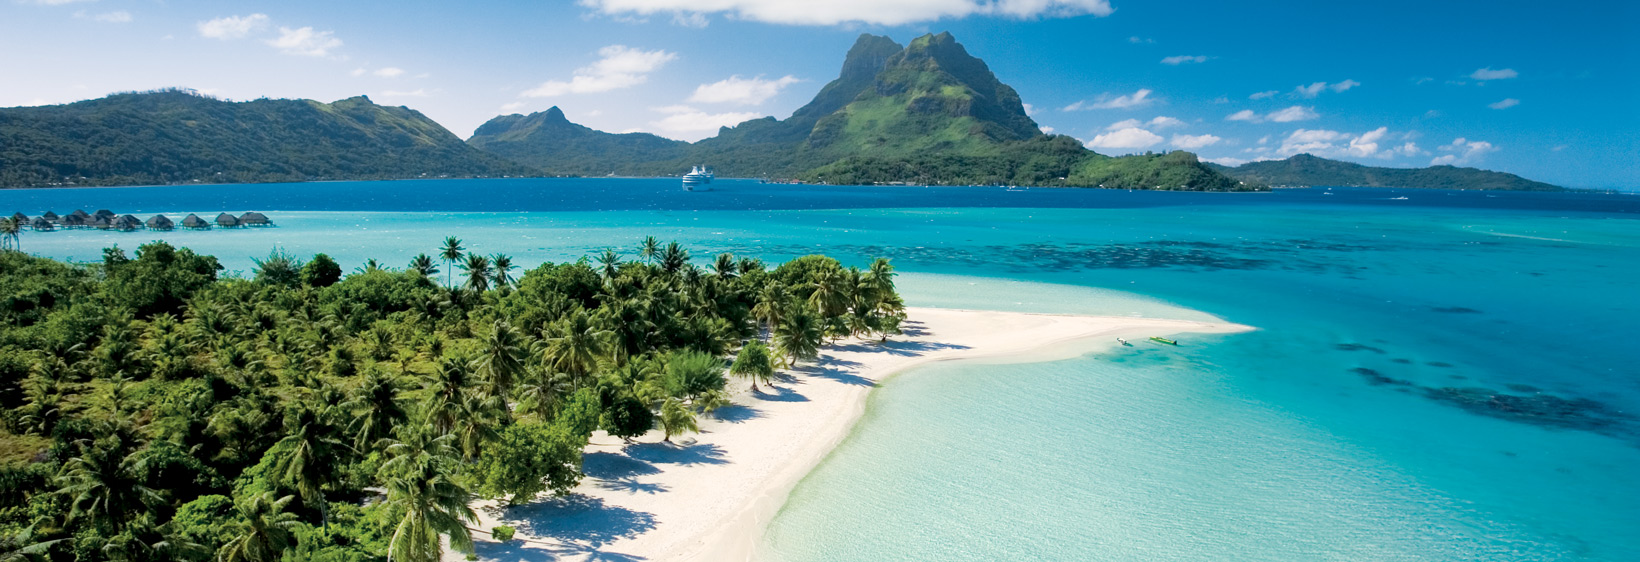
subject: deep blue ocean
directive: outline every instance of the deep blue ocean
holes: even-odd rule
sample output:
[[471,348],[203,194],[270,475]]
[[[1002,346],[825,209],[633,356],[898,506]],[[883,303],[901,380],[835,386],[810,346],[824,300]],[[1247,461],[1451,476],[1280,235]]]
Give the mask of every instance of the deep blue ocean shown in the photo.
[[24,251],[64,259],[94,260],[111,243],[130,250],[156,237],[218,256],[233,274],[277,246],[301,256],[325,251],[351,270],[370,258],[398,267],[453,234],[474,251],[507,253],[524,266],[572,259],[608,247],[630,250],[646,234],[685,243],[701,261],[723,250],[776,262],[812,252],[862,264],[874,255],[893,258],[910,305],[1096,314],[1211,315],[1259,328],[1247,334],[1185,338],[1180,348],[1137,346],[1049,364],[936,364],[883,383],[851,437],[800,485],[770,528],[764,549],[776,560],[1640,560],[1640,292],[1640,196],[1596,193],[1530,194],[1416,190],[1313,188],[1247,195],[1038,188],[788,186],[719,179],[713,192],[682,193],[675,179],[523,179],[324,183],[0,191],[3,213],[109,209],[137,215],[262,211],[279,227],[170,233],[79,231],[22,234]]

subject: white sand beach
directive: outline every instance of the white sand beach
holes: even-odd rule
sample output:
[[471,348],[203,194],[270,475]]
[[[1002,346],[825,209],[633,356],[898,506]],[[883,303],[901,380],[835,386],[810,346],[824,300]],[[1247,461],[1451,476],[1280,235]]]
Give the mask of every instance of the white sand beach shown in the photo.
[[850,340],[824,349],[820,360],[782,373],[775,387],[752,392],[746,382],[732,381],[733,405],[701,419],[701,433],[662,443],[658,429],[628,445],[600,432],[594,435],[585,457],[585,478],[572,496],[543,498],[529,505],[503,509],[490,502],[477,506],[483,530],[504,524],[517,528],[516,539],[502,545],[489,540],[487,534],[475,533],[482,561],[548,560],[743,561],[755,559],[760,536],[793,487],[843,439],[864,410],[868,393],[880,380],[911,367],[935,361],[987,358],[1024,362],[1070,358],[1116,344],[1117,336],[1143,346],[1148,336],[1184,333],[1223,333],[1251,329],[1237,324],[1123,317],[1102,317],[912,308],[904,334],[886,342]]

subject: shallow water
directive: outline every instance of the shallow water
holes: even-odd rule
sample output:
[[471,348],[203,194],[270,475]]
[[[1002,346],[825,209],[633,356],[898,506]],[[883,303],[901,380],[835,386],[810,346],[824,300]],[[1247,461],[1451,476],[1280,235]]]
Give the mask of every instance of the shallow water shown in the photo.
[[457,234],[474,251],[510,253],[520,265],[569,259],[609,246],[632,248],[645,234],[684,242],[700,259],[723,250],[777,261],[820,251],[862,264],[872,255],[893,257],[911,305],[1186,318],[1206,313],[1260,328],[1256,333],[1184,338],[1180,348],[1131,347],[1068,361],[1021,365],[956,364],[926,367],[893,379],[878,391],[857,431],[802,484],[771,527],[764,547],[778,560],[1215,559],[1395,559],[1640,560],[1640,512],[1639,347],[1632,344],[1640,301],[1640,197],[1584,194],[1505,194],[1403,190],[1297,190],[1241,195],[967,188],[860,188],[762,185],[720,180],[718,192],[682,194],[673,180],[449,180],[445,181],[13,191],[0,193],[0,210],[199,212],[261,210],[280,224],[279,228],[158,234],[84,231],[23,234],[24,249],[59,258],[96,259],[108,243],[129,249],[158,236],[215,256],[241,273],[276,244],[302,256],[323,250],[351,269],[372,256],[393,267]]

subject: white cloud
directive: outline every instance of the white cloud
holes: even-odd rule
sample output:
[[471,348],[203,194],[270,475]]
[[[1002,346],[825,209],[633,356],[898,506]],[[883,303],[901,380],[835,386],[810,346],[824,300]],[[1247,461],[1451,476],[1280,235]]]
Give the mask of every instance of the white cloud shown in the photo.
[[127,23],[132,21],[133,17],[129,12],[122,10],[114,11],[97,14],[91,17],[94,21],[106,23]]
[[1379,153],[1379,143],[1388,132],[1387,127],[1380,127],[1380,128],[1370,131],[1350,140],[1349,145],[1345,148],[1349,154],[1357,156],[1373,156]]
[[406,72],[404,70],[396,67],[384,67],[373,72],[374,76],[385,78],[394,78],[402,75]]
[[1182,127],[1187,126],[1185,122],[1176,118],[1165,116],[1158,116],[1146,122],[1142,122],[1136,119],[1128,119],[1114,123],[1106,127],[1106,131],[1113,131],[1126,128],[1147,127],[1154,129],[1164,129],[1172,127]]
[[526,102],[519,101],[517,102],[512,102],[504,104],[498,109],[504,114],[510,114],[515,113],[526,106]]
[[[1419,149],[1415,143],[1409,141],[1399,145],[1385,145],[1393,136],[1404,140],[1416,134],[1412,133],[1392,135],[1386,126],[1359,134],[1319,129],[1297,129],[1289,134],[1273,152],[1283,156],[1306,153],[1327,157],[1344,157],[1390,159],[1399,156],[1414,156],[1426,153]],[[1261,149],[1252,152],[1266,152]],[[1261,139],[1260,144],[1264,144],[1265,140]]]
[[673,15],[672,23],[683,27],[704,28],[708,26],[710,22],[708,18],[702,13],[688,13],[678,12]]
[[1056,130],[1052,127],[1048,126],[1040,126],[1039,128],[1043,134],[1052,134]]
[[650,126],[666,136],[692,141],[707,137],[716,132],[722,127],[733,126],[748,120],[759,118],[762,114],[745,112],[708,113],[685,105],[664,106],[651,109],[668,115],[660,120],[651,122]]
[[1495,70],[1487,67],[1478,69],[1468,76],[1472,79],[1482,81],[1505,79],[1510,79],[1518,77],[1518,72],[1509,68]]
[[316,31],[311,27],[291,28],[279,27],[279,37],[267,41],[268,44],[278,49],[285,54],[321,57],[330,55],[329,51],[343,45],[342,41],[334,36],[331,31]]
[[548,81],[535,88],[521,93],[521,97],[550,97],[568,94],[598,93],[631,87],[646,82],[648,73],[659,69],[667,63],[677,58],[677,54],[663,50],[646,51],[619,45],[610,45],[599,50],[600,59],[591,65],[576,70],[571,81]]
[[1097,148],[1116,149],[1139,149],[1151,147],[1164,141],[1163,137],[1146,130],[1135,127],[1130,127],[1103,134],[1097,135],[1091,140],[1086,142],[1085,146],[1091,149]]
[[1330,90],[1334,92],[1343,92],[1360,85],[1360,83],[1351,79],[1347,79],[1341,82],[1330,84],[1323,82],[1315,82],[1308,85],[1301,85],[1295,88],[1291,95],[1296,98],[1311,99],[1316,97],[1325,90]]
[[1203,158],[1200,160],[1230,167],[1235,167],[1249,162],[1249,160],[1230,157],[1221,157],[1217,158]]
[[269,18],[264,14],[256,13],[246,16],[230,16],[199,22],[196,27],[202,37],[226,40],[243,38],[268,26]]
[[1249,109],[1245,109],[1226,116],[1225,120],[1234,121],[1258,122],[1262,121],[1262,117],[1257,114],[1253,111]]
[[1143,38],[1136,36],[1130,36],[1128,39],[1129,42],[1133,44],[1151,44],[1155,43],[1155,40],[1151,38]]
[[1065,107],[1062,111],[1074,111],[1090,109],[1124,109],[1147,106],[1155,100],[1149,97],[1153,91],[1149,89],[1139,89],[1134,94],[1122,95],[1113,97],[1108,93],[1101,96],[1094,102],[1079,101]]
[[1250,95],[1248,99],[1256,100],[1269,98],[1278,95],[1280,91],[1274,90],[1269,90],[1255,93]]
[[1201,135],[1174,135],[1170,141],[1173,147],[1183,149],[1197,149],[1215,144],[1222,140],[1221,137],[1209,134]]
[[1269,121],[1281,123],[1308,120],[1319,118],[1319,114],[1312,109],[1314,108],[1295,105],[1290,107],[1272,112],[1264,117]]
[[367,73],[367,69],[360,67],[362,68],[357,68],[350,72],[350,75],[354,77],[360,77]]
[[1520,100],[1513,98],[1507,98],[1488,105],[1490,108],[1499,110],[1513,107],[1520,104]]
[[1024,110],[1028,116],[1035,116],[1038,114],[1038,110],[1032,104],[1026,103],[1022,104]]
[[709,14],[722,13],[734,19],[793,25],[818,25],[827,26],[848,23],[895,25],[976,16],[1000,16],[1021,19],[1091,15],[1106,16],[1114,12],[1108,0],[839,0],[817,1],[761,0],[578,0],[580,5],[608,16],[625,17],[667,14],[692,22]]
[[1181,55],[1166,57],[1160,61],[1162,64],[1177,65],[1188,63],[1203,63],[1207,61],[1209,57],[1205,56],[1192,56]]
[[1429,164],[1433,165],[1465,165],[1479,160],[1486,154],[1498,151],[1497,147],[1486,141],[1469,141],[1465,138],[1459,136],[1452,143],[1438,147],[1439,151],[1449,153],[1433,158]]
[[761,77],[744,78],[737,75],[718,82],[699,85],[688,101],[699,103],[733,103],[747,105],[758,105],[775,96],[785,87],[803,81],[793,76],[789,75],[773,80],[766,80]]

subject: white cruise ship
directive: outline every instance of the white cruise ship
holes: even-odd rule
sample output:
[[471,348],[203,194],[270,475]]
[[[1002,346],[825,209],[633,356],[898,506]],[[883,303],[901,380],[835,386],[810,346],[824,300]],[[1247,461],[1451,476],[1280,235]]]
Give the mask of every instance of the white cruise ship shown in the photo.
[[682,181],[683,188],[687,191],[709,191],[714,175],[709,169],[701,166],[696,166],[688,173],[683,176]]

